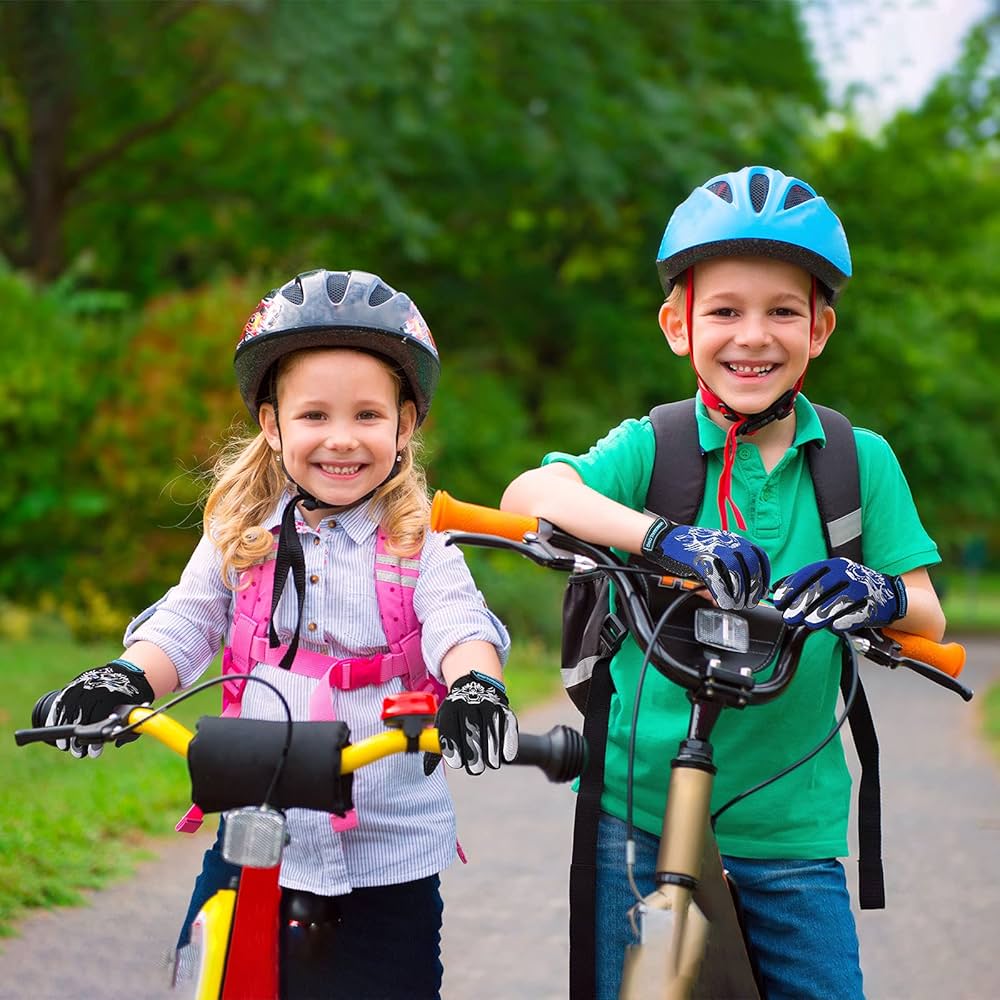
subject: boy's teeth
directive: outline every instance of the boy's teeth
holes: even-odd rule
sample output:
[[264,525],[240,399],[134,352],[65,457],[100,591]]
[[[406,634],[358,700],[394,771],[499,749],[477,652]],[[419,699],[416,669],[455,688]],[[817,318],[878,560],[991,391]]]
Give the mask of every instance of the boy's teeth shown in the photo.
[[741,374],[754,374],[759,376],[764,375],[770,372],[774,366],[773,364],[761,365],[754,365],[756,366],[727,363],[727,367],[734,372]]

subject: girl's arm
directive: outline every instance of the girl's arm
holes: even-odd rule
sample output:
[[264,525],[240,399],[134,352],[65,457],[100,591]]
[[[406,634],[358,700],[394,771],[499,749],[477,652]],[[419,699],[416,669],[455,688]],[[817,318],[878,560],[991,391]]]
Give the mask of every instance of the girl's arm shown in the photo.
[[919,568],[902,574],[901,578],[906,588],[907,606],[907,613],[905,617],[893,623],[891,627],[939,642],[943,638],[946,625],[946,619],[926,568]]
[[500,503],[500,509],[548,520],[566,532],[598,545],[610,546],[635,554],[640,553],[642,542],[654,521],[651,516],[631,509],[608,498],[585,485],[576,470],[561,461],[527,471],[516,478],[506,489]]
[[450,688],[454,681],[463,676],[474,671],[491,676],[503,682],[503,670],[496,649],[492,643],[481,640],[471,640],[453,646],[444,656],[441,661],[441,672],[446,686]]
[[178,673],[172,661],[160,647],[149,641],[140,640],[132,644],[122,653],[121,658],[141,668],[145,673],[148,682],[153,689],[157,699],[176,690],[179,686]]

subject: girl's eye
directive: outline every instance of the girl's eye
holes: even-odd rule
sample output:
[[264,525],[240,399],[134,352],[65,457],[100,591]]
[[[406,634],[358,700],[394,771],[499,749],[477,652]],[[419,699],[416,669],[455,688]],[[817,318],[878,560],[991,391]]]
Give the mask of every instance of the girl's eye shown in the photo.
[[320,420],[324,419],[324,414],[318,411],[310,411],[303,414],[303,419],[310,420]]
[[380,414],[374,411],[367,410],[369,411],[361,411],[358,415],[358,419],[366,421],[374,420],[379,418]]

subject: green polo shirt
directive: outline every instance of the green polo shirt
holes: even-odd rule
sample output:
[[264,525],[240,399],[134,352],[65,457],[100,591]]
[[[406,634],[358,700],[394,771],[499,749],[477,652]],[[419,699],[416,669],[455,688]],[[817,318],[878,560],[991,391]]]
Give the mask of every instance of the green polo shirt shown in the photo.
[[[782,696],[768,704],[723,712],[713,736],[717,771],[712,810],[808,753],[834,726],[842,661],[836,637],[823,630],[808,638],[796,677]],[[720,817],[716,835],[724,854],[754,858],[822,858],[846,855],[851,781],[839,737],[819,754],[772,785],[738,803]],[[804,448],[808,442],[826,440],[814,407],[800,394],[795,405],[796,429],[792,445],[771,472],[766,472],[753,439],[739,443],[732,478],[732,494],[748,525],[744,534],[767,551],[774,581],[828,555]],[[886,440],[870,431],[855,427],[860,473],[865,563],[883,573],[898,574],[940,562],[936,545],[924,530],[899,463]],[[643,685],[636,738],[634,769],[634,823],[643,830],[660,834],[671,761],[687,731],[689,708],[684,691],[650,668]],[[655,454],[654,432],[648,417],[625,420],[581,457],[551,452],[542,463],[564,462],[576,470],[586,485],[632,509],[643,510]],[[616,691],[611,702],[602,808],[623,820],[626,815],[626,768],[633,704],[643,654],[630,636],[610,664]],[[700,445],[708,460],[705,496],[696,524],[719,529],[717,488],[722,466],[725,431],[713,423],[699,398],[696,409]]]

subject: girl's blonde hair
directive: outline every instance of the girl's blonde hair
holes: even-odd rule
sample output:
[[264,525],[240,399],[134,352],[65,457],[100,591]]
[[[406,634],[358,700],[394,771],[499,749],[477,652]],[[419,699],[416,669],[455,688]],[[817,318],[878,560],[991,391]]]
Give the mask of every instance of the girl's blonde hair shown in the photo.
[[[221,575],[227,586],[232,587],[240,572],[266,559],[273,549],[274,536],[265,521],[287,491],[289,482],[281,466],[279,453],[273,452],[262,431],[253,436],[239,435],[222,446],[213,469],[214,484],[206,501],[203,520],[205,534],[211,538],[222,554]],[[420,442],[416,433],[401,451],[398,472],[374,492],[371,503],[381,505],[381,527],[386,534],[389,549],[397,555],[413,557],[423,546],[429,522],[430,505],[424,471],[419,462]],[[378,357],[397,384],[397,398],[402,406],[404,381],[394,366]],[[278,362],[275,384],[293,360],[306,352],[298,351],[285,356]]]

